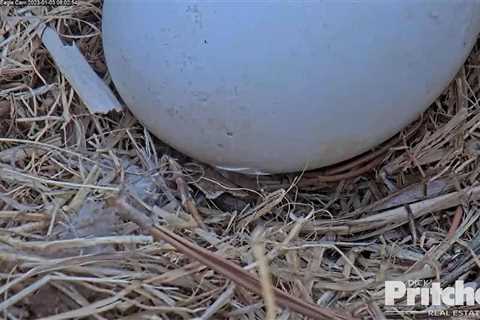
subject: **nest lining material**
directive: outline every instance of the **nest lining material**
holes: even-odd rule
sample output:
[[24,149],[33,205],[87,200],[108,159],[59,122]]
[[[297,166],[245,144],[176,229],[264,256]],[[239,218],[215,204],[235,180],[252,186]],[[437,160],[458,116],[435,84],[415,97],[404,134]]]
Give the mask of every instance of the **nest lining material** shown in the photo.
[[65,69],[59,67],[39,35],[34,22],[47,23],[66,42],[74,41],[91,68],[113,90],[102,53],[100,25],[102,4],[98,1],[79,1],[79,5],[67,7],[0,8],[0,242],[0,314],[6,319],[302,319],[301,314],[318,319],[386,319],[401,311],[415,311],[414,307],[401,309],[384,306],[384,280],[436,280],[446,287],[460,279],[475,287],[480,287],[480,263],[479,200],[480,108],[476,96],[480,89],[480,52],[477,45],[456,78],[417,123],[377,150],[345,164],[315,172],[254,178],[219,171],[185,158],[155,139],[126,111],[103,114],[90,112],[95,101],[87,104],[76,91]]

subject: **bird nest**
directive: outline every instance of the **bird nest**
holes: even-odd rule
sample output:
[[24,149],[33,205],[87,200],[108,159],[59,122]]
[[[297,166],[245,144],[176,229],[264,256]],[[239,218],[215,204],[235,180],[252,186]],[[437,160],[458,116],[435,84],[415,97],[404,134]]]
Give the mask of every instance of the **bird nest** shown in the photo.
[[477,45],[453,82],[417,122],[378,148],[351,161],[317,171],[285,175],[254,177],[222,172],[187,158],[154,138],[126,111],[102,113],[92,112],[43,39],[38,27],[47,25],[67,44],[75,43],[93,71],[114,91],[103,57],[101,37],[101,1],[78,1],[78,5],[59,7],[0,7],[0,312],[2,319],[306,319],[382,319],[398,317],[418,318],[455,311],[475,313],[478,306],[448,307],[407,306],[404,300],[393,306],[385,305],[385,280],[398,280],[413,286],[437,282],[447,288],[459,280],[472,288],[480,287],[480,261],[476,254],[480,250],[479,205],[480,106],[477,99],[480,89],[480,51]]

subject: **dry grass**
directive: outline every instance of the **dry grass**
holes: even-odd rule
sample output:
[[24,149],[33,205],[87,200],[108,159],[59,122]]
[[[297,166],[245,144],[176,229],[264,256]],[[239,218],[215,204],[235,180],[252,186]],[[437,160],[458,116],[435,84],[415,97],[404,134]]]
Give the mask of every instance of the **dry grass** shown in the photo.
[[[476,98],[480,90],[480,49],[476,47],[462,70],[444,93],[423,116],[422,120],[375,152],[343,165],[298,176],[292,175],[252,178],[217,171],[185,158],[153,138],[127,113],[91,115],[58,69],[34,32],[34,26],[11,8],[1,7],[0,16],[0,318],[7,319],[263,319],[302,319],[295,311],[320,312],[316,318],[349,318],[382,319],[395,317],[395,309],[384,307],[384,280],[389,279],[409,280],[430,279],[449,285],[459,279],[480,287],[480,260],[476,255],[480,250],[479,200],[480,107]],[[95,71],[110,84],[102,53],[100,27],[101,13],[99,1],[80,1],[80,6],[50,9],[35,8],[34,13],[51,24],[66,41],[75,40]]]

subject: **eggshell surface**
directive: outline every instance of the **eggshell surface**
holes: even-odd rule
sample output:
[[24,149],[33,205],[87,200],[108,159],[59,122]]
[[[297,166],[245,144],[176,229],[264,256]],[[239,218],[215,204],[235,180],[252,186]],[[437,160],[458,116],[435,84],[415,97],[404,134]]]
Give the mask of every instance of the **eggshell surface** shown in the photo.
[[371,149],[397,133],[414,120],[439,96],[458,71],[474,44],[480,28],[480,0],[361,0],[274,1],[144,0],[105,0],[103,11],[103,41],[107,64],[117,90],[132,112],[154,135],[178,150],[194,158],[220,168],[251,174],[291,172],[330,165],[353,157]]

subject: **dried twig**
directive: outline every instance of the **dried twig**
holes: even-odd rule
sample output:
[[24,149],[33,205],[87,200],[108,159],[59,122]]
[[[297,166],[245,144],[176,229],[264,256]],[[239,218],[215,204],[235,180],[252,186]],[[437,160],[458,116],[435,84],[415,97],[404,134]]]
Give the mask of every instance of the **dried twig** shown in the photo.
[[[120,214],[125,218],[134,222],[150,233],[157,240],[162,240],[167,242],[191,258],[196,260],[227,277],[238,285],[246,288],[258,294],[262,293],[261,285],[258,280],[249,273],[231,262],[204,249],[180,237],[161,226],[153,226],[152,222],[143,214],[129,205],[124,199],[120,198],[116,203]],[[292,310],[300,313],[313,319],[353,319],[348,315],[344,315],[339,312],[337,312],[310,304],[283,292],[278,289],[274,289],[275,297],[279,304]]]

